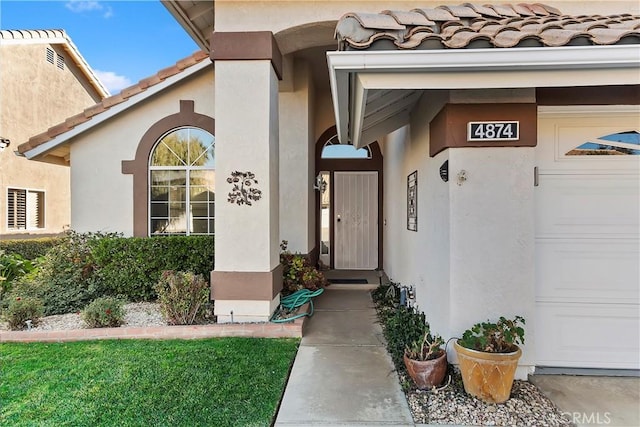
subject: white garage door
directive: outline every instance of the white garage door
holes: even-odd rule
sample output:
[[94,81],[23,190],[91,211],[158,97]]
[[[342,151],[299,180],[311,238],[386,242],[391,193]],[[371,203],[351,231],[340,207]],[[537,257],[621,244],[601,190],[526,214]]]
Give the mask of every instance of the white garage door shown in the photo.
[[589,107],[575,108],[540,107],[536,159],[538,170],[538,185],[535,189],[536,205],[536,354],[538,366],[625,369],[640,369],[640,147],[638,139],[640,128],[640,109],[636,107]]

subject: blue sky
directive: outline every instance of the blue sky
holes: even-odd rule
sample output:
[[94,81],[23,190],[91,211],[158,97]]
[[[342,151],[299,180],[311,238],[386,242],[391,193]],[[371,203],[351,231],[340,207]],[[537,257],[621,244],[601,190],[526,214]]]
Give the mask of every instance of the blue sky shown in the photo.
[[135,83],[141,79],[153,75],[158,71],[195,52],[199,48],[158,0],[144,0],[136,1],[126,0],[106,1],[52,0],[46,1],[16,0],[0,0],[0,29],[64,29],[85,59],[94,70],[111,93],[117,93],[121,89]]

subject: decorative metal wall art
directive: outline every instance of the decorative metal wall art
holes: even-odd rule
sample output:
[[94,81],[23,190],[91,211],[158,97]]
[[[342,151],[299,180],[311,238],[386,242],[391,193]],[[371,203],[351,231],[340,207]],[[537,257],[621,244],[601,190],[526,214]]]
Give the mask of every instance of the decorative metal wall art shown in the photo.
[[248,206],[252,206],[252,201],[256,201],[260,200],[262,196],[262,191],[252,186],[258,184],[258,180],[255,178],[255,174],[249,171],[245,172],[235,171],[227,179],[228,183],[234,186],[228,195],[228,202],[233,204],[234,203],[240,206],[244,204]]
[[417,175],[417,170],[407,176],[407,229],[411,231],[417,231],[417,194],[418,186]]

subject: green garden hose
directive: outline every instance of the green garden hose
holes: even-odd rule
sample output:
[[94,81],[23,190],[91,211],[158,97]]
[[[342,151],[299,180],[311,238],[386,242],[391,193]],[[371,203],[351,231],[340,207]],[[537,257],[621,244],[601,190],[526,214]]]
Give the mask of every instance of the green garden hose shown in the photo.
[[[281,298],[279,307],[271,318],[271,322],[278,323],[289,322],[304,316],[312,316],[314,309],[313,302],[313,298],[318,296],[323,293],[324,289],[321,288],[315,291],[311,291],[308,289],[302,289],[282,298]],[[309,301],[310,310],[305,313],[299,313],[289,317],[284,317],[293,312],[298,308],[307,303]]]

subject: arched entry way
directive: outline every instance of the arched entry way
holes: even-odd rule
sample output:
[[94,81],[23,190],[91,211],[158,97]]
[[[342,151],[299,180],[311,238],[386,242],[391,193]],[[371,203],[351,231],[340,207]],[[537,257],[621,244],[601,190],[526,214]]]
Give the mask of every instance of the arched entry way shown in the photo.
[[383,184],[382,155],[377,142],[359,150],[350,145],[339,145],[336,134],[336,127],[332,126],[324,132],[316,142],[315,152],[316,194],[316,238],[319,261],[332,269],[372,270],[382,268],[382,208]]

